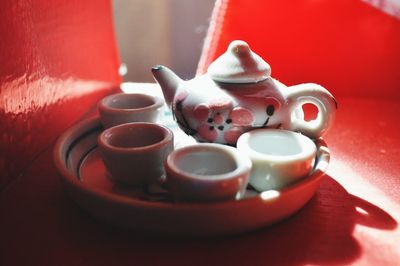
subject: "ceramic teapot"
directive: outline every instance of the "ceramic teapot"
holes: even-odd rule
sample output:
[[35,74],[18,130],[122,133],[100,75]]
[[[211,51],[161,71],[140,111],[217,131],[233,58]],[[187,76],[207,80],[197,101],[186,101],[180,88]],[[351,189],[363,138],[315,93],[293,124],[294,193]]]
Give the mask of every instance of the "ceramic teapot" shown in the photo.
[[[154,66],[152,72],[154,77],[161,87],[166,103],[171,109],[175,120],[183,131],[201,142],[211,142],[234,145],[240,135],[247,131],[257,128],[280,128],[299,132],[311,138],[317,138],[323,135],[331,126],[337,107],[334,97],[322,86],[312,83],[301,84],[293,86],[286,86],[275,79],[271,77],[271,68],[263,59],[252,51],[245,41],[233,41],[225,52],[211,64],[205,74],[186,81],[181,79],[172,71],[164,66]],[[307,103],[315,105],[318,109],[317,119],[310,121],[305,121],[302,106]]]

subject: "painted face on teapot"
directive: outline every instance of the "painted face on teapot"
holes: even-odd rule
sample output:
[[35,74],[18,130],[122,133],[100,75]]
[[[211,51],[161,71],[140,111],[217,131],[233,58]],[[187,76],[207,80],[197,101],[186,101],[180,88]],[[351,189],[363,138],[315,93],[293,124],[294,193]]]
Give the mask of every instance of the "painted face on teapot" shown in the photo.
[[[161,87],[167,104],[171,109],[175,119],[181,129],[187,134],[202,142],[211,142],[234,145],[241,134],[255,128],[281,128],[300,132],[312,138],[317,138],[324,134],[331,126],[336,108],[336,103],[332,95],[325,89],[319,85],[310,83],[288,87],[271,77],[271,68],[262,58],[250,50],[249,46],[244,41],[234,41],[229,46],[226,52],[218,58],[210,65],[206,74],[187,81],[181,79],[169,69],[163,66],[157,66],[152,69],[153,75]],[[318,117],[312,121],[305,121],[302,106],[307,103],[314,104],[318,109]]]

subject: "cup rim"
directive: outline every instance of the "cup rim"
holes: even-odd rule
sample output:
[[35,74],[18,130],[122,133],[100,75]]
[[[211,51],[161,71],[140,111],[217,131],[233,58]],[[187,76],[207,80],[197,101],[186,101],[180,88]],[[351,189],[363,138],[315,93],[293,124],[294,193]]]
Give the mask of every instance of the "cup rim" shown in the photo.
[[[250,172],[252,164],[251,160],[246,156],[240,153],[236,148],[228,146],[222,144],[212,143],[199,143],[180,148],[175,150],[169,154],[164,164],[167,172],[172,172],[172,173],[181,177],[195,181],[202,182],[218,182],[222,180],[227,180],[236,178],[241,176],[247,172],[251,173]],[[197,174],[191,172],[185,171],[178,167],[175,162],[184,153],[191,153],[197,151],[206,151],[211,150],[227,154],[236,164],[235,170],[220,174],[205,175]]]
[[[251,159],[260,160],[265,160],[278,163],[288,163],[301,160],[312,157],[316,156],[317,149],[315,144],[313,140],[304,135],[300,133],[288,130],[278,129],[270,129],[266,128],[264,129],[258,129],[250,131],[245,133],[240,136],[237,142],[237,148],[241,151],[245,152]],[[254,137],[261,134],[271,134],[269,133],[278,134],[282,134],[289,135],[299,140],[301,145],[302,149],[299,153],[288,155],[281,155],[267,154],[259,152],[250,147],[249,142],[250,138]]]
[[[98,137],[98,145],[103,148],[109,150],[116,152],[123,153],[142,152],[150,150],[155,149],[168,145],[168,143],[173,142],[173,133],[170,129],[165,126],[154,123],[146,122],[134,122],[122,124],[112,127],[106,129],[101,132]],[[114,131],[123,128],[136,128],[138,127],[155,128],[163,133],[164,137],[159,141],[152,144],[138,147],[120,147],[112,145],[106,140],[106,134],[110,132],[110,131]]]
[[[163,106],[164,104],[164,100],[160,97],[152,95],[141,93],[128,93],[120,92],[122,93],[117,93],[109,95],[105,97],[99,102],[98,106],[99,110],[104,112],[105,111],[114,113],[118,113],[125,112],[123,113],[143,112],[149,110],[157,109]],[[155,102],[150,105],[144,107],[134,108],[119,108],[111,107],[111,106],[107,104],[107,102],[116,97],[127,97],[131,98],[140,97],[148,99],[154,101],[152,102]]]

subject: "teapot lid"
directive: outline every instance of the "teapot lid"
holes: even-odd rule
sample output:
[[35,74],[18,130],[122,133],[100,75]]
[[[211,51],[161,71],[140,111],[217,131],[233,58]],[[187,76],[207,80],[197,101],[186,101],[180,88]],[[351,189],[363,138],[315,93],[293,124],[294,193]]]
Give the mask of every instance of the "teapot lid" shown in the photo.
[[214,81],[229,83],[255,83],[267,79],[271,74],[271,69],[268,63],[264,61],[261,57],[254,53],[246,42],[239,40],[231,42],[226,52],[216,59],[208,68],[208,73]]

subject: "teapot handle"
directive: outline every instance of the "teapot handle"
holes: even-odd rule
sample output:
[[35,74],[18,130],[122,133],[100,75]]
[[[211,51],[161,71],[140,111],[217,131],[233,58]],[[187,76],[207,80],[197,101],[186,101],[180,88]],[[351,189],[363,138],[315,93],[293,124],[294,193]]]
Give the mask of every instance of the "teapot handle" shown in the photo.
[[[286,128],[293,131],[297,131],[311,138],[316,139],[322,136],[332,125],[337,107],[336,101],[330,92],[318,84],[312,83],[306,83],[293,86],[287,87],[287,93],[286,97],[289,109],[289,120]],[[306,121],[304,119],[304,114],[302,106],[309,103],[315,105],[318,109],[318,114],[316,120]]]

